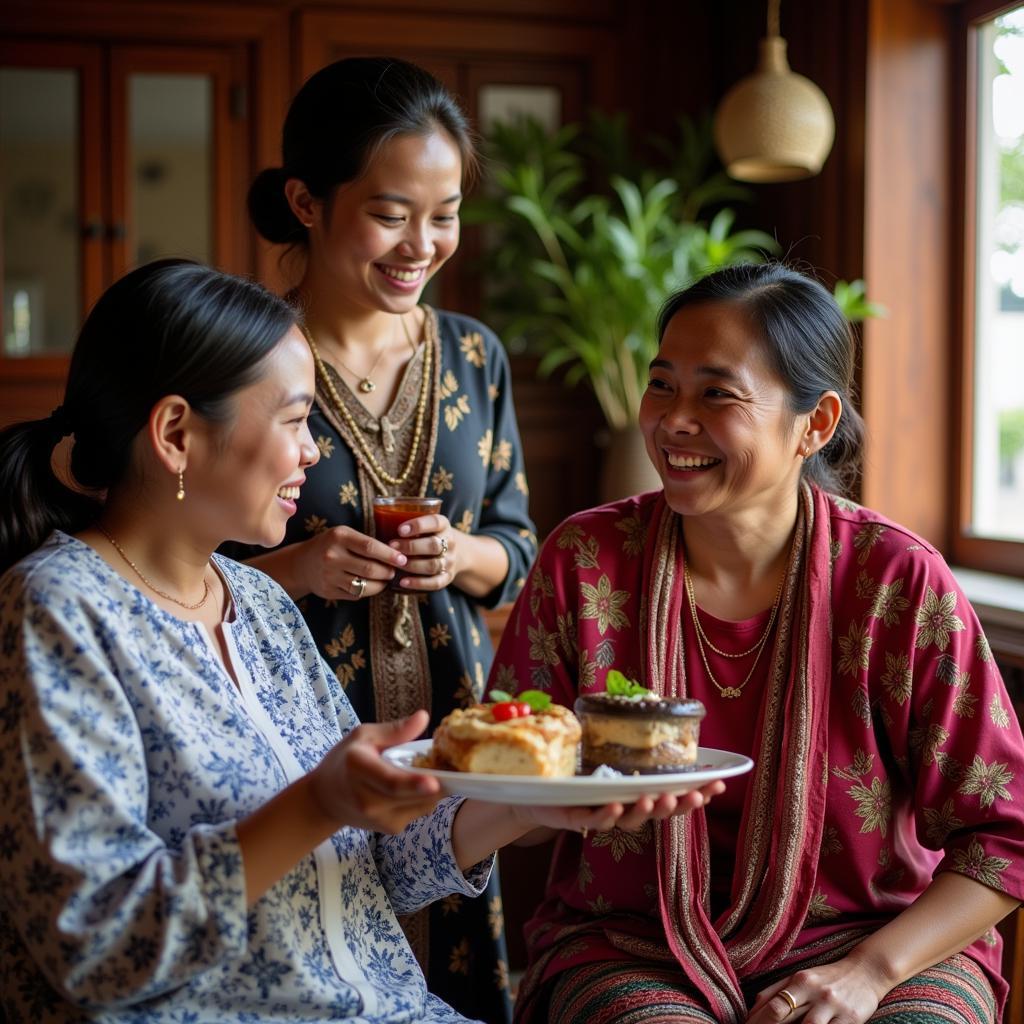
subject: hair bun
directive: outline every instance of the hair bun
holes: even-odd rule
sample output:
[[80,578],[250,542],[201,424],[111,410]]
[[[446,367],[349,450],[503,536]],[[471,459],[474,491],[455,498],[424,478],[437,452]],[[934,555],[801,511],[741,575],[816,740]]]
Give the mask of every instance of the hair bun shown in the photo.
[[285,195],[285,185],[290,176],[283,167],[265,169],[255,178],[250,187],[247,202],[249,214],[258,233],[269,242],[278,244],[293,243],[305,239],[306,229],[292,211]]

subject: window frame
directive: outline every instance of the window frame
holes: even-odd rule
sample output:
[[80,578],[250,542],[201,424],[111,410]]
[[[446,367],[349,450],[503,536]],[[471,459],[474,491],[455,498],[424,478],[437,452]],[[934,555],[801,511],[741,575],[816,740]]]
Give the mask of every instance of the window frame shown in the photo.
[[976,295],[975,291],[977,226],[976,208],[977,154],[974,142],[977,134],[978,72],[977,50],[979,25],[1019,6],[1022,0],[969,0],[960,7],[955,31],[956,75],[954,154],[956,206],[953,249],[955,256],[952,321],[956,332],[955,363],[957,387],[955,415],[958,439],[953,491],[950,552],[955,563],[978,570],[1024,577],[1024,542],[976,536],[970,529],[973,510],[974,398]]

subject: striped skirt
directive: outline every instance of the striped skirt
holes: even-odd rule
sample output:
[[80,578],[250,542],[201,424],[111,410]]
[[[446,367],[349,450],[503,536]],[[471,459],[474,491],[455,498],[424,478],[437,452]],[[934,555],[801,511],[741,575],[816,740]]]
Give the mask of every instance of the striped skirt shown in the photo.
[[[535,1010],[531,1018],[557,1024],[718,1024],[697,991],[689,986],[678,971],[650,964],[640,971],[634,963],[602,962],[566,970],[550,983],[546,1014]],[[960,953],[897,986],[884,997],[870,1021],[888,1024],[994,1024],[997,1015],[992,989],[982,969],[970,958]]]

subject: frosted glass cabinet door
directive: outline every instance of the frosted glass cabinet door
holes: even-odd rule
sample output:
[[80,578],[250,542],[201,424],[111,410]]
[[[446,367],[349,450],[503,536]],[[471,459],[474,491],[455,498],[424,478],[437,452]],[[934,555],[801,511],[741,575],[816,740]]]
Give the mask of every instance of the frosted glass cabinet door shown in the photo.
[[0,206],[2,210],[3,328],[3,356],[15,358],[58,354],[70,351],[81,315],[81,229],[79,181],[79,83],[76,71],[20,67],[0,67]]
[[128,219],[130,267],[163,257],[184,257],[203,262],[213,262],[214,255],[212,219],[214,154],[213,149],[213,84],[209,75],[178,73],[133,73],[128,76]]

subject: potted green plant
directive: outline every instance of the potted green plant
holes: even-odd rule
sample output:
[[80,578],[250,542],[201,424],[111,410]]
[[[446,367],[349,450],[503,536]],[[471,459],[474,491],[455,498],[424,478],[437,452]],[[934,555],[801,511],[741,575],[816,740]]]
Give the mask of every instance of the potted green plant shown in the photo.
[[[726,203],[746,200],[749,192],[716,170],[709,121],[680,120],[678,141],[654,140],[651,149],[664,155],[645,166],[638,165],[623,119],[593,116],[585,128],[571,124],[552,134],[530,117],[496,124],[487,137],[489,177],[484,196],[467,206],[467,221],[485,224],[486,273],[488,314],[514,350],[538,352],[542,374],[563,367],[568,385],[587,379],[608,423],[610,438],[602,485],[602,499],[659,486],[635,426],[649,365],[657,350],[656,317],[667,295],[708,270],[739,262],[761,261],[779,250],[776,240],[761,230],[735,230],[735,213]],[[841,283],[849,310],[867,306],[861,282]]]

